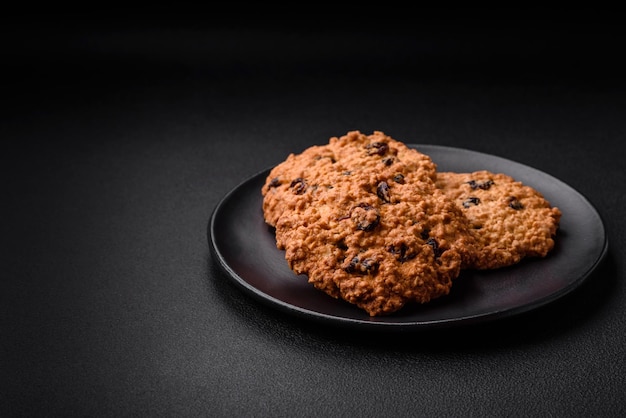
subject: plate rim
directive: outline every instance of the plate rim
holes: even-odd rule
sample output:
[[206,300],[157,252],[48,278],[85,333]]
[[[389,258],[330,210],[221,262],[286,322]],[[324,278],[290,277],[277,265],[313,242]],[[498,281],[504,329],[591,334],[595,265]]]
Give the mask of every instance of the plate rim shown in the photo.
[[579,277],[565,286],[532,302],[510,308],[450,318],[436,319],[420,321],[377,321],[339,316],[317,311],[294,305],[266,293],[249,283],[231,268],[219,250],[215,235],[215,224],[220,211],[239,190],[250,182],[269,172],[275,165],[269,166],[245,178],[224,194],[212,210],[207,227],[207,236],[213,261],[217,263],[221,269],[240,290],[267,306],[313,321],[338,326],[348,326],[352,328],[365,328],[373,330],[398,330],[407,331],[463,327],[473,324],[491,322],[520,315],[538,309],[566,296],[581,286],[607,257],[609,243],[604,220],[601,214],[589,199],[582,193],[556,177],[543,171],[513,159],[466,148],[434,144],[425,144],[405,143],[408,147],[416,149],[424,148],[437,149],[444,152],[463,152],[498,160],[502,162],[513,162],[523,168],[544,176],[575,193],[593,212],[597,216],[601,226],[602,248],[597,257]]

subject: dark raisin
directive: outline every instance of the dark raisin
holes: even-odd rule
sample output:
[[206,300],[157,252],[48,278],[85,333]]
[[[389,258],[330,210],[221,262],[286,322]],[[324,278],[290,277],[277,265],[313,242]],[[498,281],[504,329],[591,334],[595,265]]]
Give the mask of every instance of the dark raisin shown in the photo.
[[429,238],[426,242],[426,244],[430,245],[432,247],[435,257],[436,258],[440,257],[443,252],[439,247],[439,245],[437,241],[433,238]]
[[341,221],[347,219],[348,219],[352,216],[351,215],[350,213],[346,214],[345,214],[337,218],[337,221]]
[[477,205],[480,203],[480,199],[476,197],[470,197],[464,201],[462,205],[463,205],[464,208],[468,208],[472,205]]
[[361,262],[361,270],[363,273],[367,273],[369,274],[375,272],[378,268],[378,261],[377,263],[375,259],[367,258]]
[[394,158],[392,157],[386,157],[388,158],[384,158],[382,161],[385,166],[389,166],[393,164],[394,162]]
[[268,187],[272,188],[273,187],[278,187],[280,184],[280,179],[277,177],[276,177],[272,179],[268,185]]
[[378,212],[378,210],[371,206],[366,204],[361,204],[354,208],[352,214],[355,219],[357,229],[368,232],[371,231],[377,227],[380,221],[380,215]]
[[473,191],[474,190],[478,189],[487,190],[494,184],[493,180],[490,179],[483,182],[478,182],[474,180],[471,180],[467,182],[467,183]]
[[523,204],[515,197],[512,196],[508,198],[508,206],[515,210],[520,210],[524,208]]
[[399,173],[394,176],[394,180],[396,183],[403,184],[405,183],[404,176],[403,174]]
[[402,244],[395,246],[397,245],[391,245],[387,248],[388,252],[398,256],[402,256],[405,254],[408,247],[406,244],[402,243]]
[[349,266],[344,267],[344,270],[348,273],[352,273],[356,271],[357,266],[359,262],[359,258],[357,257],[353,257],[348,265]]
[[368,155],[378,155],[382,156],[386,154],[388,150],[388,146],[386,143],[378,142],[374,142],[372,143],[367,145],[366,148],[368,151]]
[[336,245],[338,248],[344,251],[348,249],[348,247],[345,242],[344,240],[341,240],[337,242]]
[[362,260],[355,256],[351,260],[349,264],[343,269],[348,273],[367,274],[374,273],[378,268],[378,263],[374,260],[370,258],[366,258]]
[[395,246],[393,245],[389,246],[387,250],[391,253],[395,255],[398,261],[403,262],[407,261],[413,258],[417,255],[415,252],[411,251],[409,247],[404,243]]
[[357,224],[357,229],[367,232],[374,230],[378,225],[380,220],[380,215],[376,215],[375,219],[371,221],[365,220],[359,221]]
[[388,185],[385,181],[383,181],[378,184],[377,189],[377,195],[382,201],[387,203],[390,202],[390,189]]
[[428,228],[425,228],[421,233],[420,235],[422,239],[427,239],[429,237],[430,231]]
[[323,159],[328,158],[333,164],[336,163],[336,159],[331,155],[316,155],[314,158],[314,160],[318,161]]
[[294,193],[298,195],[300,195],[306,192],[307,186],[306,180],[302,178],[297,178],[291,182],[290,187],[294,189]]

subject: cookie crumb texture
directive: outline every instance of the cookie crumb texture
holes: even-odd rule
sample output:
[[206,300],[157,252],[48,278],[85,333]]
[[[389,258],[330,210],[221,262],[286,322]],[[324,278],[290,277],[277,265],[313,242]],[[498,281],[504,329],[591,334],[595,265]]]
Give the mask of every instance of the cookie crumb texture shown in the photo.
[[478,171],[470,173],[441,172],[437,174],[436,186],[462,210],[468,222],[469,228],[477,243],[477,252],[471,267],[477,269],[490,269],[508,266],[518,263],[525,257],[545,257],[555,246],[554,238],[556,234],[562,213],[558,208],[552,207],[540,192],[504,174],[485,171]]
[[[525,256],[544,256],[554,246],[546,243],[555,233],[560,213],[526,187],[487,172],[455,176],[451,173],[439,173],[430,157],[378,131],[368,135],[353,131],[343,136],[331,138],[328,144],[310,147],[298,154],[292,154],[271,170],[262,188],[264,221],[275,229],[276,247],[284,251],[289,267],[297,274],[305,274],[312,285],[331,296],[354,304],[372,316],[387,315],[396,312],[408,303],[425,303],[449,293],[453,282],[464,268],[495,268],[516,262]],[[497,215],[505,217],[499,192],[516,199],[505,202],[516,216],[499,224],[490,220],[489,211],[498,208]],[[545,213],[534,208],[549,211],[553,223],[540,220]],[[529,227],[517,225],[524,222],[536,222]],[[499,186],[486,185],[491,180]],[[476,189],[487,193],[475,193]]]

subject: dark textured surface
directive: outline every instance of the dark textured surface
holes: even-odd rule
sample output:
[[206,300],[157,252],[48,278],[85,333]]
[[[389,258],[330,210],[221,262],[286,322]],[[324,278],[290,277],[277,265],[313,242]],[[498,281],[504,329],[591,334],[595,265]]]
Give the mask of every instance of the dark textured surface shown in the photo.
[[[0,81],[2,197],[0,279],[0,416],[348,416],[617,416],[626,413],[626,317],[624,187],[626,176],[621,150],[626,130],[626,90],[618,57],[623,51],[623,34],[609,22],[530,20],[418,20],[416,26],[353,22],[318,26],[273,26],[276,22],[228,25],[218,18],[161,15],[150,19],[73,16],[2,17],[3,77]],[[542,170],[574,187],[595,205],[606,223],[610,248],[606,261],[583,287],[558,302],[518,318],[471,328],[391,335],[320,328],[261,305],[232,285],[212,261],[205,233],[208,219],[218,201],[242,180],[307,147],[352,130],[380,130],[406,142],[455,146],[502,156]]]

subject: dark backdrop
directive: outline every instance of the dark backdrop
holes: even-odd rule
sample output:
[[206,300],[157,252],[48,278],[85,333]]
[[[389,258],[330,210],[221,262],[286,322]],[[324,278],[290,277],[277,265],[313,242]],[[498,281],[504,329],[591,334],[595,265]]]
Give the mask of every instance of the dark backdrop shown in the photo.
[[[0,278],[0,415],[5,416],[415,416],[613,416],[626,413],[625,251],[623,138],[626,132],[623,33],[619,17],[501,9],[493,18],[483,10],[362,10],[347,13],[310,7],[284,16],[243,8],[237,13],[181,13],[6,14],[1,18],[2,76],[0,80],[2,193]],[[603,218],[611,247],[605,261],[580,289],[551,305],[509,320],[459,329],[385,335],[324,327],[285,315],[255,301],[235,288],[211,257],[205,231],[210,216],[220,199],[244,179],[307,147],[356,129],[367,133],[377,129],[405,142],[447,145],[489,153],[527,164],[562,180],[589,198]]]

